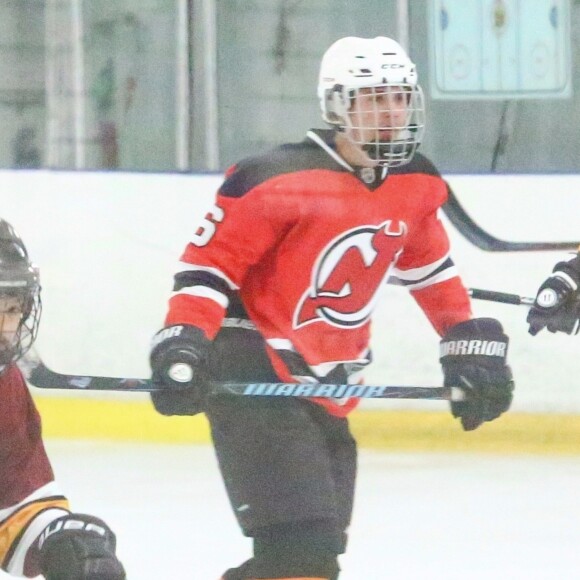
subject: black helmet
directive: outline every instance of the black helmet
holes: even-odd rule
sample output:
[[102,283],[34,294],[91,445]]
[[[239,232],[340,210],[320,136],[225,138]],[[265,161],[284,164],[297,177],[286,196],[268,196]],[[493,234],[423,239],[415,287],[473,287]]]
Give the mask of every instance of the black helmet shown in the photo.
[[23,315],[16,334],[9,342],[5,341],[0,341],[0,365],[5,366],[21,358],[28,350],[36,338],[41,312],[40,286],[38,269],[31,262],[23,242],[9,223],[0,218],[0,296],[18,297],[21,301]]

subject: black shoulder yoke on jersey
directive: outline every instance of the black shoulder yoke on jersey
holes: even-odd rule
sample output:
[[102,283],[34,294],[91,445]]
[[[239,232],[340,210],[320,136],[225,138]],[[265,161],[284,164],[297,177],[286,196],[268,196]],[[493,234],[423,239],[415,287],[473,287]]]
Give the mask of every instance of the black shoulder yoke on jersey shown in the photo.
[[[236,165],[233,172],[225,181],[218,192],[222,195],[228,197],[240,197],[258,185],[278,175],[314,169],[326,169],[332,171],[344,172],[349,170],[343,167],[316,143],[307,136],[302,142],[286,144],[277,147],[261,155],[244,159]],[[334,149],[334,131],[330,130],[324,131],[315,131],[322,137],[327,145]]]
[[395,175],[415,173],[416,174],[421,173],[437,177],[441,177],[440,173],[432,162],[426,157],[420,153],[415,153],[410,162],[401,166],[389,169],[389,174]]
[[[350,166],[344,160],[342,164],[320,145],[307,136],[302,142],[285,144],[275,148],[261,155],[244,159],[235,166],[233,171],[221,186],[219,193],[227,197],[240,197],[258,185],[278,175],[316,169],[323,169],[339,172],[348,172]],[[395,175],[399,174],[422,173],[439,177],[439,173],[431,161],[417,152],[408,164],[388,170],[388,174]],[[337,158],[335,139],[335,130],[317,130],[311,131],[321,139],[327,148],[335,153]],[[371,190],[379,185],[383,178],[377,180]],[[358,175],[357,168],[350,168],[354,173]]]

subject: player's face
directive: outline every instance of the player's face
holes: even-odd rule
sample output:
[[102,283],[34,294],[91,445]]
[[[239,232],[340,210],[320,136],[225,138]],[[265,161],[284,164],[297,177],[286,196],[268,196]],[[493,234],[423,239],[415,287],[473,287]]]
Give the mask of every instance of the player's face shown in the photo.
[[396,139],[401,131],[406,128],[409,111],[409,92],[402,87],[394,86],[381,86],[383,87],[362,88],[354,98],[349,113],[352,129],[352,138],[357,142],[369,143],[391,141]]
[[15,336],[19,328],[23,315],[23,306],[22,301],[19,297],[7,295],[0,295],[0,348],[13,345]]

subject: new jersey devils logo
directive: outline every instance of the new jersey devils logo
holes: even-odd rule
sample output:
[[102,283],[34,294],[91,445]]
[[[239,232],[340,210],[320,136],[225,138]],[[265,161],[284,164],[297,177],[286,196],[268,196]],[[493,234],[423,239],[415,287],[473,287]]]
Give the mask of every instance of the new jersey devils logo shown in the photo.
[[367,321],[373,309],[378,291],[388,275],[390,267],[402,245],[401,238],[407,233],[407,225],[402,221],[388,220],[378,226],[363,226],[347,231],[334,240],[321,252],[314,265],[311,284],[300,300],[294,314],[294,328],[298,328],[317,321],[324,321],[334,326],[350,328],[361,326]]

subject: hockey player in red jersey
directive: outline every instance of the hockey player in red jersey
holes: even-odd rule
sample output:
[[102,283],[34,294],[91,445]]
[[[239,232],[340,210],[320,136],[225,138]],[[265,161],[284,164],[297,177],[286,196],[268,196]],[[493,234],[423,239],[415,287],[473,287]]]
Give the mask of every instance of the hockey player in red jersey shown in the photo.
[[39,323],[41,307],[38,271],[30,262],[23,242],[6,221],[0,219],[0,564],[2,569],[14,576],[37,577],[40,573],[48,580],[124,580],[125,574],[122,566],[115,554],[115,535],[103,521],[93,516],[71,512],[67,500],[58,487],[42,441],[40,418],[21,372],[15,363],[22,357],[34,341]]
[[[338,555],[344,552],[352,508],[356,470],[356,447],[346,418],[358,401],[207,395],[206,381],[358,383],[361,371],[370,361],[370,317],[381,287],[392,276],[406,286],[442,338],[441,360],[445,384],[465,387],[467,401],[452,404],[452,411],[467,431],[498,417],[511,404],[513,383],[506,361],[507,339],[498,320],[472,318],[469,298],[449,255],[449,241],[437,214],[447,195],[447,187],[433,165],[416,151],[424,131],[423,97],[414,65],[399,44],[385,37],[370,39],[348,37],[335,42],[322,58],[318,92],[324,119],[332,130],[310,130],[302,143],[284,145],[263,155],[244,160],[230,169],[218,192],[215,205],[195,231],[182,256],[164,327],[154,338],[150,357],[154,382],[162,389],[151,396],[156,409],[165,415],[205,412],[211,426],[215,450],[232,507],[243,533],[254,540],[253,558],[224,574],[223,580],[274,579],[335,580],[339,575]],[[497,343],[497,350],[481,349],[485,341]]]
[[559,262],[554,266],[552,274],[540,285],[533,305],[528,314],[527,319],[530,334],[535,335],[546,327],[551,333],[562,332],[569,334],[578,334],[580,327],[580,252],[571,259]]

